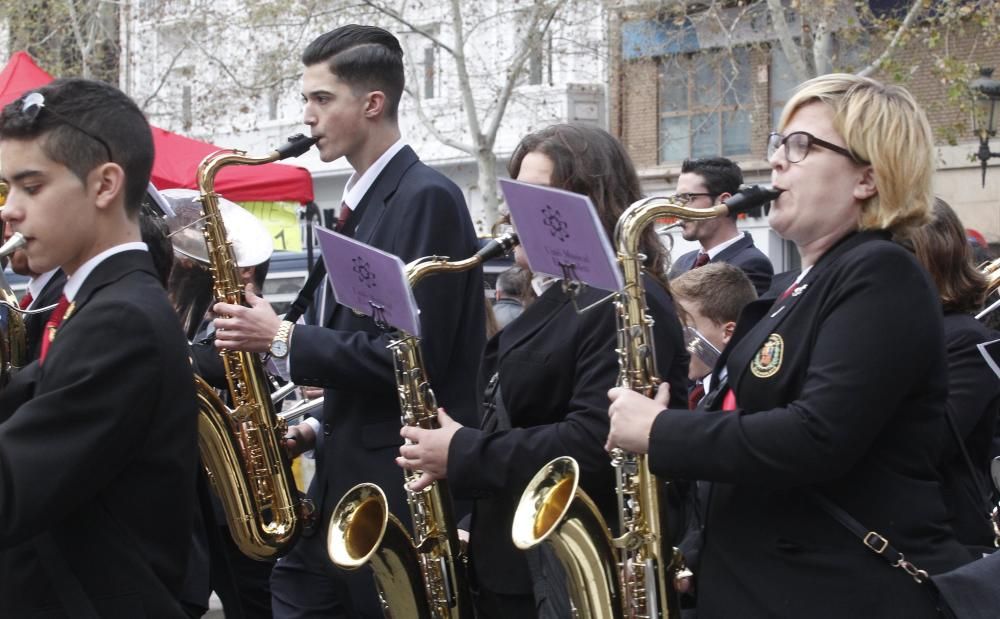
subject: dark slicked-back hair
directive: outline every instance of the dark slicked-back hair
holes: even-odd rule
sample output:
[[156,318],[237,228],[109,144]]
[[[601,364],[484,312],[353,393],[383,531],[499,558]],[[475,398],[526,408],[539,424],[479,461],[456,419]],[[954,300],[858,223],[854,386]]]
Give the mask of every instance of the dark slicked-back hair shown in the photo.
[[[524,158],[528,153],[537,152],[549,157],[553,164],[551,186],[590,197],[609,238],[613,244],[615,224],[628,206],[642,197],[638,175],[630,158],[621,143],[606,131],[590,125],[572,123],[553,125],[524,137],[511,156],[508,171],[512,179],[517,177]],[[650,273],[665,283],[666,261],[664,248],[651,225],[644,233],[640,246],[647,259],[645,266]]]
[[377,90],[384,92],[386,97],[385,116],[395,120],[405,83],[403,64],[403,51],[397,39],[390,32],[378,27],[352,24],[343,26],[318,37],[307,46],[302,56],[303,65],[310,66],[325,62],[329,70],[341,80],[347,83],[355,94]]
[[682,164],[681,173],[692,173],[700,175],[704,180],[707,192],[717,196],[723,193],[736,194],[743,182],[742,171],[736,163],[726,158],[720,157],[710,157],[712,158],[685,159]]
[[[35,116],[23,113],[24,96],[7,105],[0,114],[0,139],[27,140],[41,139],[41,148],[48,158],[65,166],[84,182],[88,174],[97,166],[108,161],[107,150],[93,135],[107,142],[113,161],[125,171],[125,208],[133,219],[138,213],[149,182],[154,158],[154,148],[150,126],[138,106],[126,95],[115,87],[102,82],[77,78],[64,78],[30,92],[39,92],[44,98],[44,106]],[[68,124],[64,118],[78,126]]]

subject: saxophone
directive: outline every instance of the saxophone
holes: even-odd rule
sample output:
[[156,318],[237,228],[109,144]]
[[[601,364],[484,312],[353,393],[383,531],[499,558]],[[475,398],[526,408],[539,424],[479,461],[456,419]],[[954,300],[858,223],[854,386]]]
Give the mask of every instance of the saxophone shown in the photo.
[[[27,360],[27,335],[23,317],[23,312],[19,307],[18,301],[4,275],[2,265],[0,265],[0,388],[4,387],[10,379],[13,372],[23,366]],[[19,233],[15,233],[0,249],[0,259],[4,258],[25,244],[24,237]],[[0,222],[0,231],[4,227]]]
[[[664,515],[660,508],[660,485],[649,470],[647,456],[613,449],[611,455],[615,469],[621,536],[612,539],[602,516],[578,485],[579,469],[573,458],[557,458],[541,469],[526,487],[516,510],[512,534],[516,545],[525,550],[545,541],[551,544],[567,572],[569,595],[578,617],[665,619],[680,616],[673,580],[676,573],[683,568],[680,552],[673,548],[665,558],[663,548]],[[693,209],[675,198],[649,198],[635,202],[621,215],[615,229],[615,245],[625,284],[616,301],[618,331],[617,350],[620,370],[616,386],[632,389],[652,398],[660,382],[656,368],[652,335],[653,320],[648,316],[642,279],[641,235],[647,226],[657,219],[670,216],[685,220],[706,220],[754,208],[772,200],[779,192],[766,187],[756,186],[743,189],[720,205],[705,209]]]
[[[307,505],[299,500],[287,458],[281,443],[287,424],[275,415],[268,382],[260,357],[255,353],[222,350],[220,354],[223,361],[233,408],[229,408],[202,378],[195,376],[199,405],[199,445],[204,467],[222,502],[231,534],[240,551],[253,559],[264,560],[276,557],[290,549],[300,530],[303,518],[307,515]],[[230,165],[259,165],[302,154],[316,142],[312,137],[296,136],[266,157],[248,157],[242,151],[224,150],[208,155],[198,166],[197,179],[204,215],[204,232],[215,301],[243,305],[245,298],[231,244],[228,239],[214,187],[215,176],[224,167]]]
[[[408,491],[409,485],[420,477],[420,471],[407,471],[404,475],[413,534],[409,535],[400,521],[389,512],[384,492],[375,484],[362,483],[348,491],[333,510],[328,529],[328,554],[335,565],[347,569],[356,569],[369,562],[373,568],[385,616],[409,619],[472,619],[473,609],[468,580],[457,534],[446,480],[438,480],[419,492]],[[404,425],[429,429],[438,428],[436,399],[424,371],[419,339],[409,334],[397,331],[392,334],[389,347],[393,353],[398,396]],[[406,276],[411,287],[431,273],[465,271],[508,251],[517,243],[517,236],[512,233],[499,237],[468,259],[450,262],[445,258],[435,256],[418,259],[406,265]]]

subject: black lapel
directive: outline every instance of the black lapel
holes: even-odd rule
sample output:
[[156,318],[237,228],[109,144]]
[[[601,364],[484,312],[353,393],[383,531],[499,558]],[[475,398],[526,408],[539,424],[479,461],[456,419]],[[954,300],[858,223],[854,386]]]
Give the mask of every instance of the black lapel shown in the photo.
[[138,270],[144,271],[156,279],[156,275],[149,252],[140,250],[127,250],[113,255],[104,260],[89,274],[73,300],[73,311],[64,318],[64,324],[71,320],[98,290],[132,272]]
[[726,262],[726,261],[740,252],[752,246],[753,246],[753,240],[749,233],[743,231],[742,238],[723,250],[710,261],[715,262]]
[[498,334],[499,340],[498,344],[497,363],[497,368],[508,352],[539,331],[554,319],[564,305],[570,302],[569,296],[563,292],[561,281],[556,281],[533,303],[527,308],[517,320],[512,322]]
[[362,242],[369,243],[385,212],[387,203],[398,189],[401,180],[406,171],[420,160],[410,146],[404,146],[389,162],[380,174],[364,197],[356,210],[348,220],[345,226],[350,232],[350,236]]
[[[389,162],[375,180],[368,191],[346,221],[342,233],[361,242],[369,244],[385,212],[387,202],[397,190],[405,171],[420,160],[410,146],[404,146]],[[321,325],[326,326],[330,325],[336,311],[352,311],[335,302],[331,291],[326,287],[328,297],[324,307]]]
[[[728,349],[740,349],[745,354],[756,354],[765,341],[792,312],[800,299],[809,293],[810,286],[846,252],[866,242],[887,238],[886,233],[879,231],[867,231],[854,233],[846,237],[822,256],[791,293],[783,299],[773,301],[773,305],[767,306],[772,300],[768,298],[755,302],[746,307],[740,319],[741,323],[748,307],[753,309],[748,317],[757,317],[754,323],[746,326],[746,341],[732,342]],[[749,367],[749,359],[742,359],[739,364],[738,371],[734,374],[731,367],[728,378],[734,389],[738,389],[738,383]]]

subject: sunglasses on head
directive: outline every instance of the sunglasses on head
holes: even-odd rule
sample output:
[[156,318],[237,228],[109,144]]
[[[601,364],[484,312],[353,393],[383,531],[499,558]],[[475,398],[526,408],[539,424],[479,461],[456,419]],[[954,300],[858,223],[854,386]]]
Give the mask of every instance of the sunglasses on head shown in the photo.
[[31,123],[35,123],[44,108],[51,115],[60,122],[67,125],[88,136],[102,145],[106,153],[108,161],[113,161],[111,150],[107,142],[97,135],[87,130],[45,105],[45,99],[43,94],[39,92],[31,92],[22,99],[21,113],[27,117]]

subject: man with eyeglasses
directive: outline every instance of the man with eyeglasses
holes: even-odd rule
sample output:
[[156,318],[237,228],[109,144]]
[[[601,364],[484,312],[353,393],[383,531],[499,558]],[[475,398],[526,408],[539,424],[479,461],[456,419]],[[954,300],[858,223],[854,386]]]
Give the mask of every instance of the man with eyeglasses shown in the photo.
[[[683,273],[711,262],[726,262],[741,268],[751,280],[758,295],[763,294],[770,286],[773,275],[773,267],[768,257],[755,246],[751,234],[740,232],[734,216],[713,219],[683,222],[682,235],[685,240],[698,242],[702,248],[684,254],[674,260],[668,278],[673,279]],[[742,173],[737,164],[727,158],[715,158],[688,159],[683,162],[676,188],[678,196],[685,196],[691,208],[708,208],[737,193],[743,180]]]
[[91,80],[59,79],[6,106],[0,114],[0,169],[11,190],[2,212],[3,221],[27,240],[23,250],[31,271],[40,274],[59,267],[67,276],[61,299],[43,331],[39,360],[19,371],[0,393],[0,617],[185,618],[178,601],[190,546],[197,461],[197,403],[186,341],[139,229],[140,206],[149,182],[154,153],[150,128],[138,106],[115,87]]

